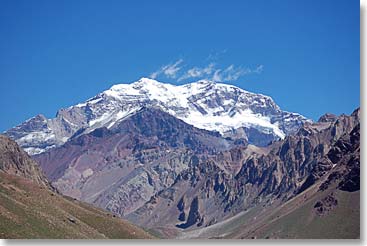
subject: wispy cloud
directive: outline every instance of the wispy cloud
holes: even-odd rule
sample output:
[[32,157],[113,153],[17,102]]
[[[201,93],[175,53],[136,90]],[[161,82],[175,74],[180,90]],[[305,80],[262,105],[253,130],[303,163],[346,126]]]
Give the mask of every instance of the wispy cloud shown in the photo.
[[262,73],[262,72],[264,68],[264,66],[262,65],[258,65],[260,66],[256,66],[258,67],[252,72],[257,73],[259,74]]
[[216,71],[213,76],[213,80],[216,81],[233,81],[237,80],[241,77],[252,73],[260,73],[262,70],[263,65],[259,65],[261,66],[261,70],[260,71],[259,66],[255,69],[253,69],[253,70],[247,67],[237,67],[233,64],[224,69],[225,70],[216,70]]
[[263,70],[263,65],[260,65],[253,69],[246,67],[239,67],[232,64],[224,69],[216,67],[215,63],[211,63],[207,66],[202,68],[194,67],[186,71],[182,76],[177,79],[177,81],[188,80],[186,79],[197,78],[212,80],[216,82],[235,81],[241,77],[246,75],[255,73],[260,74]]
[[223,55],[227,52],[227,49],[224,49],[220,51],[216,51],[209,54],[206,60],[211,61],[216,61]]
[[214,70],[215,65],[214,63],[210,63],[205,67],[201,68],[197,67],[194,67],[188,70],[180,77],[179,77],[177,81],[180,81],[191,78],[200,78],[208,76],[212,74]]
[[217,69],[217,71],[216,69],[211,79],[214,81],[218,82],[219,81],[223,81],[222,78],[221,74],[219,73],[221,73],[221,69]]
[[168,78],[176,78],[177,73],[181,70],[180,64],[183,62],[183,59],[180,59],[174,63],[162,66],[160,69],[154,72],[150,75],[150,78],[155,79],[160,75],[163,74]]
[[[204,79],[211,80],[217,82],[222,82],[235,81],[242,77],[246,75],[253,74],[260,74],[263,72],[264,66],[260,65],[254,68],[239,66],[232,64],[227,67],[219,67],[218,64],[213,61],[213,56],[217,57],[219,53],[215,53],[217,54],[212,55],[211,62],[205,66],[201,67],[196,66],[190,67],[186,70],[183,69],[183,67],[188,65],[183,65],[184,63],[183,59],[180,59],[173,63],[168,64],[163,66],[159,69],[151,74],[149,77],[155,79],[160,76],[163,76],[170,79],[176,79],[177,82],[193,79]],[[221,55],[227,51],[225,50],[220,53]]]

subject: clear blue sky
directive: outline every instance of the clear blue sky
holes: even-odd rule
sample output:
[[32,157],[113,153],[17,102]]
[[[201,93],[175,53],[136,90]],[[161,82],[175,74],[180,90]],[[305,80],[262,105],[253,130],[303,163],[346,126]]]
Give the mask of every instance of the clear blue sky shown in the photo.
[[[58,108],[67,107],[87,99],[117,83],[134,81],[143,76],[148,76],[166,64],[172,64],[180,60],[181,73],[193,67],[203,68],[212,63],[223,70],[233,64],[233,72],[247,70],[252,71],[231,82],[247,90],[269,95],[285,110],[298,112],[314,120],[326,112],[339,113],[351,113],[353,109],[359,106],[359,1],[355,0],[270,0],[182,1],[107,1],[78,0],[62,1],[40,1],[0,0],[0,66],[1,114],[0,131],[5,130],[39,113],[53,118]],[[158,80],[182,84],[190,80],[177,82],[178,78],[166,78],[161,74]],[[261,71],[256,72],[260,65]]]

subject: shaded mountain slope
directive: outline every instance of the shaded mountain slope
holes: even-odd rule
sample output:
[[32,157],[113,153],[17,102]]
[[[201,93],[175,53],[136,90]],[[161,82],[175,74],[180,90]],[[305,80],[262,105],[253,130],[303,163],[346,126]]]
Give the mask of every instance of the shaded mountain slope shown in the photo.
[[90,133],[76,136],[70,140],[64,145],[33,157],[38,161],[48,177],[62,193],[91,203],[119,214],[124,215],[133,211],[138,207],[150,200],[152,196],[161,190],[172,185],[178,174],[187,168],[190,163],[199,161],[193,157],[194,153],[200,154],[204,157],[212,155],[222,150],[230,149],[234,142],[222,138],[219,133],[196,128],[156,108],[144,108],[134,113],[112,128],[99,128]]
[[[179,232],[177,237],[182,239],[195,238],[276,238],[311,239],[355,239],[360,237],[360,126],[358,122],[350,132],[343,133],[331,146],[326,156],[320,160],[301,187],[302,191],[298,190],[296,195],[285,201],[281,199],[269,200],[262,200],[257,204],[219,223],[202,228],[191,228],[191,230]],[[326,163],[332,162],[331,169]],[[308,181],[312,177],[312,184]],[[357,110],[353,116],[359,113]],[[307,188],[303,185],[307,183]]]
[[[168,114],[156,109],[148,108],[131,115],[110,129],[100,128],[92,132],[73,138],[63,146],[51,150],[36,157],[50,174],[54,185],[64,193],[116,213],[134,223],[158,232],[167,237],[176,237],[192,231],[215,227],[246,211],[253,211],[248,219],[252,220],[258,218],[264,211],[264,224],[270,223],[265,215],[289,201],[296,200],[311,189],[318,188],[301,202],[294,202],[287,211],[309,211],[301,204],[310,204],[308,198],[320,199],[319,210],[324,211],[323,204],[338,199],[344,202],[344,198],[352,196],[354,200],[359,199],[359,195],[342,195],[346,192],[359,192],[359,108],[351,116],[345,115],[338,116],[326,115],[320,118],[319,122],[304,124],[296,133],[265,147],[258,147],[251,145],[235,146],[233,142],[213,133],[194,128]],[[274,237],[289,237],[281,233],[277,234],[250,233],[237,228],[222,236],[233,235],[237,237],[252,237],[263,235]],[[356,229],[359,221],[353,219],[352,223]],[[327,198],[332,192],[339,198]],[[301,236],[295,232],[292,237]],[[189,136],[192,141],[184,141]]]
[[51,239],[55,238],[64,239],[83,239],[131,238],[153,238],[148,233],[133,225],[109,213],[86,204],[60,195],[34,183],[27,179],[18,176],[6,174],[0,172],[0,238],[8,238]]
[[152,108],[142,108],[114,127],[110,129],[104,128],[99,128],[90,133],[74,137],[64,145],[60,147],[34,157],[40,164],[48,178],[53,181],[61,177],[68,166],[83,155],[93,155],[93,153],[98,153],[95,159],[91,158],[89,161],[91,166],[98,162],[99,166],[103,166],[110,161],[102,157],[116,160],[135,154],[142,150],[152,150],[154,149],[159,151],[171,148],[186,148],[198,152],[214,153],[220,150],[227,149],[231,146],[231,142],[224,139],[217,133],[196,128],[158,109]]
[[[195,165],[191,165],[179,175],[172,186],[161,192],[153,199],[127,217],[135,223],[149,227],[155,228],[163,233],[177,228],[189,230],[208,227],[231,218],[233,216],[247,210],[261,206],[272,208],[273,204],[281,204],[297,196],[302,196],[306,190],[316,184],[320,185],[320,193],[333,185],[344,191],[357,191],[359,187],[359,108],[351,116],[341,115],[334,120],[322,121],[312,124],[306,124],[296,135],[290,136],[265,148],[258,148],[249,154],[249,147],[232,150],[200,162]],[[236,168],[228,168],[234,164]],[[360,221],[354,220],[355,225]],[[336,156],[342,156],[339,160]]]
[[109,213],[86,204],[61,195],[50,186],[34,161],[30,159],[26,153],[20,149],[14,141],[10,140],[6,137],[0,136],[0,238],[27,238],[31,239],[44,238],[58,238],[63,239],[80,238],[153,238],[148,233],[137,227]]
[[30,179],[36,183],[42,185],[49,186],[49,183],[46,178],[42,171],[36,162],[29,158],[28,154],[23,150],[12,140],[4,135],[0,135],[0,171],[15,175],[21,176],[25,178]]
[[[360,237],[360,224],[359,220],[360,212],[360,191],[348,192],[337,189],[334,186],[324,191],[318,191],[319,184],[315,184],[308,190],[284,203],[276,202],[270,205],[262,203],[258,205],[239,213],[232,217],[213,225],[202,228],[193,228],[189,230],[181,231],[176,234],[170,236],[180,239],[195,239],[212,238],[235,239],[252,239],[256,238],[261,239],[321,239],[355,239]],[[319,211],[319,204],[323,204],[324,209],[322,214]]]

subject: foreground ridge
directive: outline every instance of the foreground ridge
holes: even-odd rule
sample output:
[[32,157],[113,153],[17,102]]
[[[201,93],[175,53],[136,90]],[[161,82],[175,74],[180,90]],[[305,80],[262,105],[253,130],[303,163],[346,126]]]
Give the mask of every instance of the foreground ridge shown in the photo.
[[63,196],[50,186],[38,166],[24,151],[19,148],[15,142],[0,134],[0,238],[11,239],[80,239],[137,238],[153,238],[150,234],[124,220],[121,219],[110,213],[75,200],[69,197]]

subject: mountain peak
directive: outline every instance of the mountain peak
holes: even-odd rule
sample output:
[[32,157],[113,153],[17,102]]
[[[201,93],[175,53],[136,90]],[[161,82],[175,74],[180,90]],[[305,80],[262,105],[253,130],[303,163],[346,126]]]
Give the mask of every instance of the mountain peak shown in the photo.
[[143,77],[142,77],[137,81],[136,81],[133,83],[131,84],[136,85],[136,84],[143,85],[160,85],[165,83],[162,83],[154,79]]
[[157,81],[157,80],[145,77],[142,77],[137,81],[133,83],[141,83],[150,84],[148,83],[155,84],[161,84],[161,82]]
[[105,94],[109,96],[116,97],[118,97],[122,95],[136,95],[140,94],[140,89],[144,89],[148,91],[155,87],[164,87],[165,84],[153,79],[143,77],[138,80],[129,84],[122,83],[120,84],[113,85],[110,89],[103,92]]
[[211,80],[203,79],[200,80],[192,83],[203,84],[216,84],[216,82]]
[[[226,136],[236,134],[248,140],[249,129],[256,129],[256,133],[266,134],[267,138],[279,139],[297,131],[307,119],[301,115],[283,111],[279,107],[270,97],[263,95],[249,92],[233,85],[225,84],[203,79],[189,84],[178,85],[163,83],[153,79],[142,77],[138,81],[128,84],[116,84],[109,89],[86,101],[62,110],[54,119],[37,120],[37,118],[32,120],[26,125],[21,125],[7,131],[6,134],[14,139],[31,154],[37,154],[64,143],[77,132],[84,134],[101,127],[111,128],[116,124],[124,120],[143,106],[156,107],[189,124],[201,129],[212,131],[217,131]],[[238,131],[235,129],[243,129]]]

